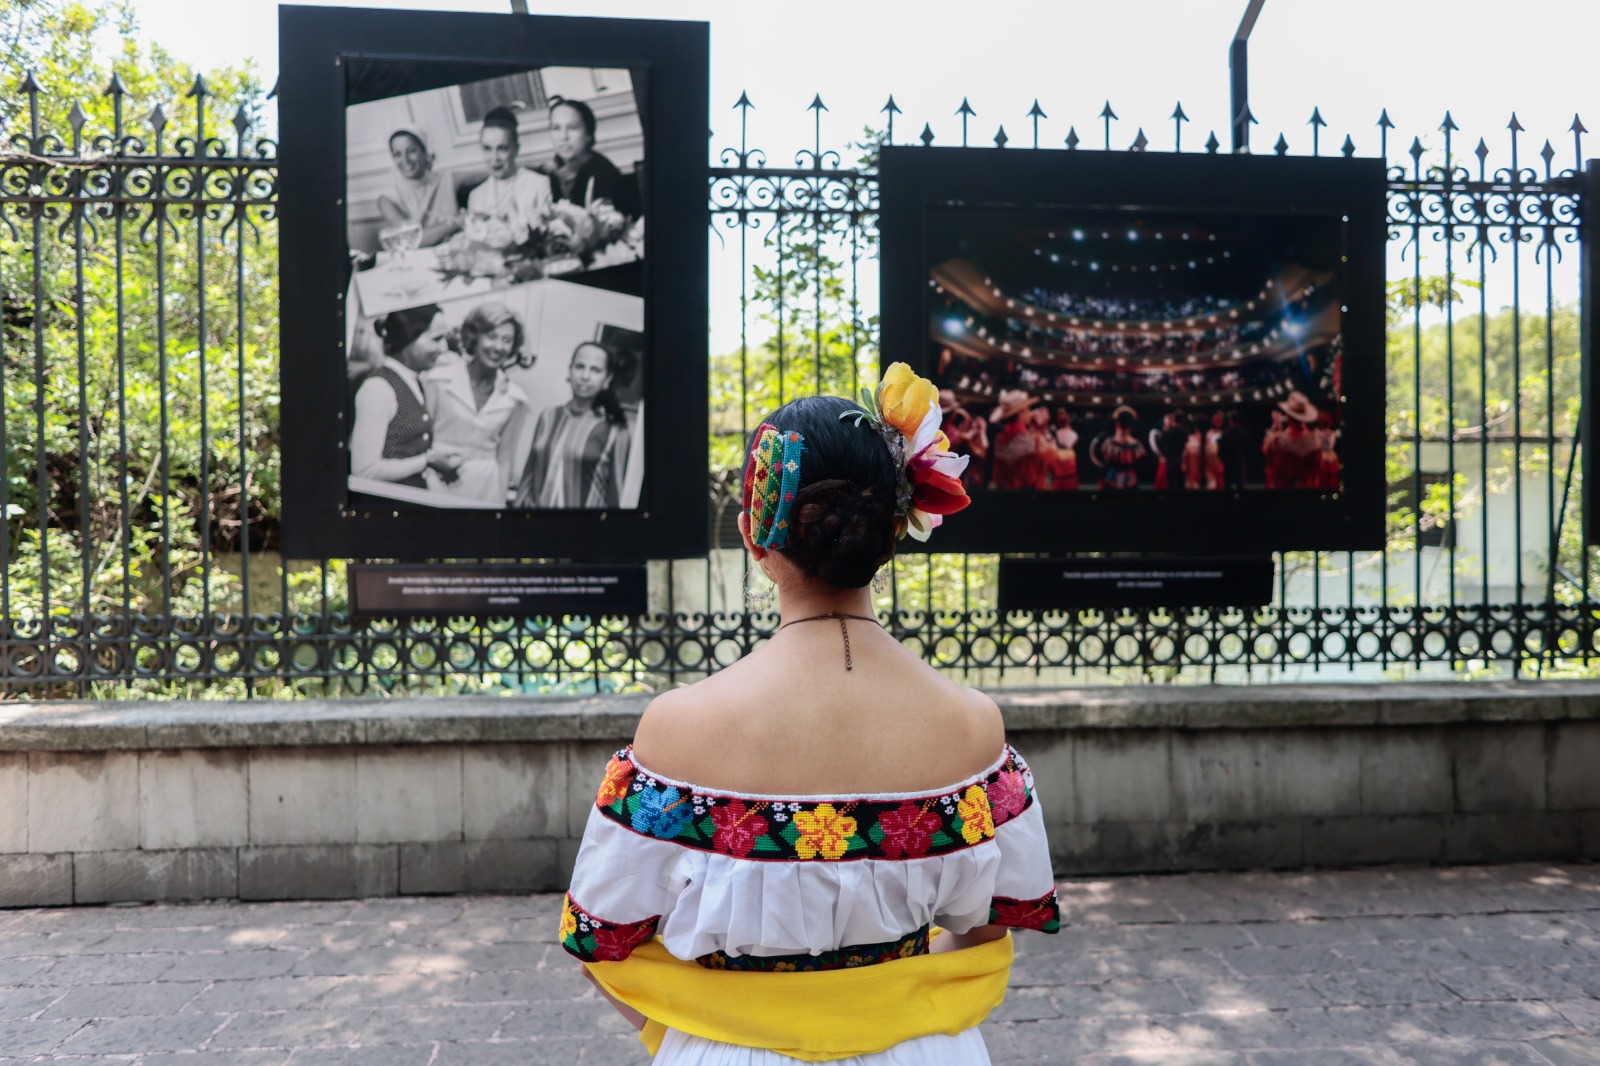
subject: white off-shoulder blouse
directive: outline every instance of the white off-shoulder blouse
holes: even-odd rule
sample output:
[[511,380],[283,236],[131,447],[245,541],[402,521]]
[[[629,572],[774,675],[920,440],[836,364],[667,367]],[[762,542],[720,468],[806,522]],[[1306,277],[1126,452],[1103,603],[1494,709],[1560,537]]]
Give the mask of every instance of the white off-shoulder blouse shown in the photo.
[[[588,820],[562,916],[561,939],[566,950],[584,961],[619,961],[654,935],[673,956],[713,968],[778,971],[861,967],[927,952],[930,925],[960,933],[988,923],[1055,933],[1060,919],[1044,825],[1031,774],[1022,757],[1008,745],[990,768],[954,785],[931,792],[817,796],[776,796],[709,789],[650,772],[625,748],[611,758]],[[859,1061],[886,1065],[988,1062],[980,1035],[974,1030],[959,1035],[923,1037]],[[655,1061],[738,1066],[794,1061],[774,1052],[725,1045],[670,1032]]]

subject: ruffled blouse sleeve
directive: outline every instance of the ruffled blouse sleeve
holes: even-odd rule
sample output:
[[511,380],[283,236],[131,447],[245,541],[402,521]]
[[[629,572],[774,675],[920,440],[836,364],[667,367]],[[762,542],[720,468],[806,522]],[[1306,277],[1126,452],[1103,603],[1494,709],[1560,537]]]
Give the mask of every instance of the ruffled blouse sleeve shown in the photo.
[[1061,920],[1043,814],[1036,794],[1033,776],[1023,757],[1009,745],[1002,765],[984,781],[994,825],[994,839],[1000,853],[987,920],[989,924],[1054,933],[1060,930]]
[[[690,796],[682,796],[681,812],[669,796],[654,805],[637,803],[631,817],[607,817],[605,811],[628,813],[630,795],[643,792],[634,786],[637,770],[625,748],[611,757],[589,816],[561,916],[560,937],[563,948],[584,962],[620,961],[653,936],[685,887],[676,871],[679,849],[657,830],[668,824],[677,829],[676,816],[688,816]],[[649,799],[662,799],[659,793],[649,793]]]

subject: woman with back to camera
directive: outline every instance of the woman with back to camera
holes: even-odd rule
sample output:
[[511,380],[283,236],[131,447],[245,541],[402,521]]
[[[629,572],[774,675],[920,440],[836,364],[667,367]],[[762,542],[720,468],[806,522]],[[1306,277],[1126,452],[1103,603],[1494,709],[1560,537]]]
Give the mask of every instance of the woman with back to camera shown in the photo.
[[587,208],[600,200],[606,200],[623,215],[633,217],[638,215],[637,195],[632,183],[607,157],[595,150],[597,122],[592,109],[582,101],[553,97],[549,112],[551,137],[556,154],[549,173],[551,199],[575,204]]
[[350,471],[353,476],[426,490],[455,480],[462,456],[445,445],[435,445],[433,424],[419,375],[431,369],[448,347],[449,325],[440,307],[431,304],[393,312],[372,322],[381,343],[383,355],[355,392],[353,422],[350,439]]
[[895,363],[876,394],[876,412],[832,396],[799,399],[770,414],[749,443],[739,527],[752,560],[777,586],[781,624],[771,639],[730,667],[698,683],[660,695],[647,707],[634,740],[608,764],[584,836],[562,916],[560,938],[664,1065],[775,1066],[800,1058],[892,1066],[988,1063],[978,1024],[1003,999],[1012,950],[1008,927],[1056,931],[1060,922],[1044,827],[1028,767],[1007,742],[994,701],[937,673],[878,625],[867,585],[893,555],[897,531],[922,537],[968,501],[958,479],[967,460],[945,449],[934,386]]
[[630,452],[631,428],[615,391],[631,369],[625,366],[623,355],[597,342],[580,342],[569,361],[568,382],[573,394],[569,401],[546,409],[539,415],[518,496],[519,508],[613,508],[621,506],[621,488]]
[[478,305],[464,318],[458,331],[462,358],[441,359],[421,377],[439,444],[454,450],[463,458],[455,479],[445,490],[463,497],[504,506],[515,487],[513,478],[521,476],[516,449],[531,406],[524,391],[509,379],[506,370],[521,361],[524,332],[520,319],[501,302],[489,302]]

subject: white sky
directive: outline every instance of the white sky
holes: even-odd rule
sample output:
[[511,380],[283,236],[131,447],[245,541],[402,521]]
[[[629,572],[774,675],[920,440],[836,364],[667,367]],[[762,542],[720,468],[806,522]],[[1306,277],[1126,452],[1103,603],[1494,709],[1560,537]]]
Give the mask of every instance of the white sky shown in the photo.
[[[767,147],[770,165],[792,165],[792,152],[811,142],[811,115],[804,109],[819,90],[830,111],[822,117],[825,147],[856,137],[892,92],[902,109],[895,140],[908,140],[929,120],[941,144],[959,137],[958,105],[967,96],[973,105],[972,144],[988,144],[1001,122],[1018,148],[1032,139],[1026,113],[1035,96],[1049,117],[1041,125],[1041,143],[1058,146],[1072,123],[1089,148],[1103,145],[1099,110],[1108,98],[1121,120],[1113,125],[1112,147],[1125,149],[1142,125],[1154,149],[1171,149],[1172,109],[1178,99],[1192,120],[1184,129],[1184,147],[1197,147],[1211,129],[1227,145],[1228,48],[1245,0],[989,0],[804,0],[529,0],[537,14],[697,19],[711,22],[713,147],[737,144],[737,117],[730,105],[745,90],[757,107],[751,114],[751,145]],[[1377,115],[1386,106],[1395,124],[1389,155],[1397,160],[1415,133],[1429,143],[1448,108],[1460,128],[1460,151],[1469,152],[1482,135],[1491,147],[1490,167],[1508,164],[1507,118],[1514,109],[1524,127],[1520,157],[1530,164],[1547,136],[1557,151],[1556,169],[1573,166],[1573,113],[1600,131],[1600,78],[1594,77],[1593,48],[1600,35],[1600,1],[1583,0],[1267,0],[1251,40],[1251,107],[1260,121],[1251,138],[1257,153],[1268,150],[1281,130],[1295,153],[1309,150],[1308,118],[1314,105],[1328,122],[1321,148],[1334,152],[1348,132],[1362,155],[1377,154]],[[268,86],[276,76],[277,5],[269,0],[227,0],[228,18],[196,16],[193,0],[135,0],[146,36],[200,67],[254,58]],[[345,0],[345,5],[509,12],[509,0]],[[727,350],[725,303],[713,315],[713,351]],[[1556,295],[1565,299],[1577,276],[1571,252]],[[1600,156],[1600,132],[1585,138],[1584,154]],[[1491,307],[1511,299],[1492,282]],[[1542,293],[1524,294],[1525,307],[1543,306]]]

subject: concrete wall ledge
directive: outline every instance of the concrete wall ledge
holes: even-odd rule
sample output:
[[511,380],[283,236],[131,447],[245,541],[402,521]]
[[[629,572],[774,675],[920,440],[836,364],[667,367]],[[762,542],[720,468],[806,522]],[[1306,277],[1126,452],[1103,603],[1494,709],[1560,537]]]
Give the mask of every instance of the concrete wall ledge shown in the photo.
[[[281,899],[563,889],[608,756],[632,735],[648,696],[572,698],[458,698],[237,703],[0,703],[0,907],[214,898]],[[1011,734],[1033,768],[1058,875],[1423,862],[1600,859],[1600,681],[997,690]]]
[[[0,751],[96,751],[209,748],[606,741],[630,738],[649,696],[621,695],[592,697],[424,697],[276,702],[194,702],[0,703]],[[1154,729],[1226,730],[1600,720],[1600,681],[1468,682],[1241,686],[1150,686],[1043,690],[1005,689],[993,692],[1011,731]]]

